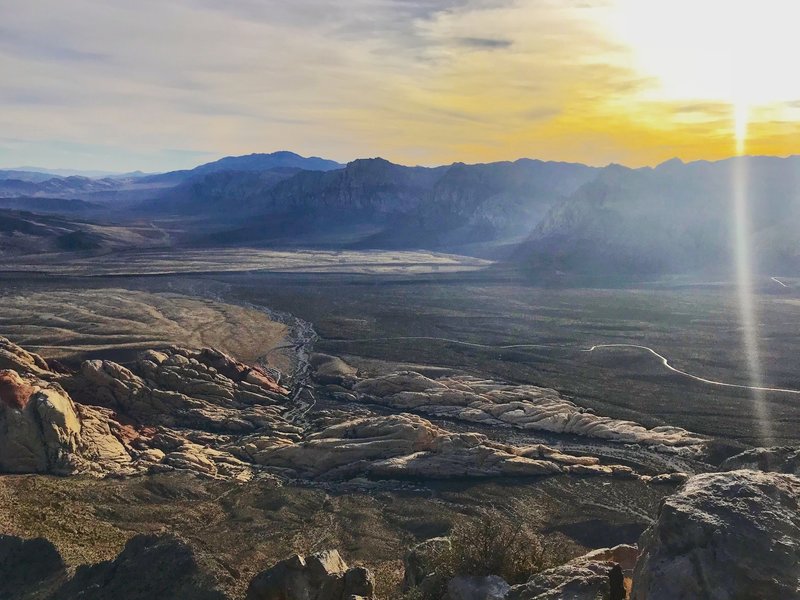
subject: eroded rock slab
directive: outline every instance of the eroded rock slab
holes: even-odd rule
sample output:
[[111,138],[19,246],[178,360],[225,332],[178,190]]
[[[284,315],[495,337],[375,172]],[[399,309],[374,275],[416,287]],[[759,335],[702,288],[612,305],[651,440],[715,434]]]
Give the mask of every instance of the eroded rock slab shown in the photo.
[[[243,440],[242,457],[260,464],[291,469],[299,475],[313,478],[342,479],[358,476],[369,476],[379,478],[401,478],[405,477],[445,479],[455,477],[532,476],[574,472],[613,475],[615,467],[624,471],[625,467],[600,466],[597,458],[566,455],[542,445],[516,446],[494,442],[483,435],[475,433],[452,433],[417,415],[403,413],[398,415],[363,417],[334,424],[297,442],[271,437],[253,437]],[[596,471],[574,471],[583,468]]]
[[360,380],[352,386],[354,398],[399,409],[487,425],[504,425],[524,430],[571,434],[615,442],[634,443],[673,448],[688,447],[704,443],[707,439],[679,427],[663,426],[649,429],[637,423],[605,417],[584,409],[560,395],[556,390],[529,385],[516,385],[466,376],[452,376],[432,379],[413,371],[403,371],[388,375]]

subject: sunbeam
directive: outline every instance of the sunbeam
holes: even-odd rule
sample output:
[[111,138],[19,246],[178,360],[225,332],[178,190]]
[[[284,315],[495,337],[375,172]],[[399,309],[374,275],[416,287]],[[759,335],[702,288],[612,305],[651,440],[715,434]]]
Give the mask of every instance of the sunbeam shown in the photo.
[[742,345],[745,356],[755,415],[759,424],[759,435],[762,445],[771,446],[773,437],[771,419],[764,391],[757,388],[763,388],[763,371],[757,331],[758,319],[753,288],[753,270],[749,229],[751,221],[749,212],[747,160],[744,156],[746,149],[748,122],[748,105],[744,102],[737,102],[734,106],[734,118],[735,144],[737,157],[734,162],[733,173],[734,252],[737,283],[737,293],[742,335]]

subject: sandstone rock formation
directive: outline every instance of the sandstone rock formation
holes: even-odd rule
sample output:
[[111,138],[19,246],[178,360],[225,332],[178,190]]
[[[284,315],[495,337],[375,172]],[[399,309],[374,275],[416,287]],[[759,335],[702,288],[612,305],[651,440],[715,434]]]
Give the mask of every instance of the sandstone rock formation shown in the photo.
[[[639,476],[628,466],[602,464],[596,457],[568,455],[543,445],[516,445],[494,442],[483,434],[449,431],[415,414],[376,415],[365,407],[358,416],[349,411],[316,411],[307,417],[308,410],[263,369],[248,366],[214,349],[190,350],[176,347],[146,351],[127,367],[108,360],[85,360],[78,373],[54,373],[43,360],[6,341],[0,347],[18,370],[0,371],[0,471],[24,473],[127,475],[185,469],[207,477],[247,480],[260,471],[305,478],[336,480],[363,477],[378,479],[478,477],[517,477],[565,474],[629,478]],[[534,418],[529,386],[521,389],[469,379],[429,379],[414,372],[356,382],[356,371],[335,357],[315,354],[316,376],[344,393],[350,387],[358,394],[395,408],[410,407],[422,412],[445,413],[452,408],[462,420],[482,421],[489,418],[519,423]],[[574,415],[544,417],[548,422],[598,419],[562,399],[559,410],[571,405]],[[672,439],[662,431],[664,444]],[[553,401],[555,392],[543,391]],[[601,431],[611,431],[606,420]]]
[[0,369],[14,370],[19,372],[28,373],[39,375],[45,375],[50,373],[49,367],[44,359],[38,355],[25,350],[4,337],[0,337]]
[[404,477],[431,478],[550,475],[585,468],[580,474],[613,474],[615,468],[622,472],[625,468],[601,466],[597,458],[566,455],[542,445],[521,447],[497,443],[480,434],[449,432],[416,415],[402,413],[397,415],[364,417],[336,423],[297,442],[271,437],[244,438],[243,458],[260,464],[282,467],[311,478],[341,479],[364,475],[379,478],[400,478]]
[[677,427],[662,426],[649,429],[635,422],[618,420],[594,414],[565,399],[556,390],[529,385],[515,385],[465,376],[455,376],[432,379],[412,371],[404,371],[388,375],[360,380],[351,388],[356,398],[402,410],[409,410],[439,417],[451,418],[488,425],[505,425],[525,430],[572,434],[618,442],[635,443],[677,448],[703,444],[707,439]]
[[787,600],[800,598],[800,479],[792,475],[740,470],[730,472],[698,475],[690,479],[680,491],[663,502],[656,522],[643,534],[639,544],[643,554],[635,567],[632,600],[671,600],[677,598],[737,599],[754,598],[779,598]]
[[531,577],[527,583],[512,587],[505,600],[591,600],[610,597],[610,575],[615,565],[619,565],[623,573],[631,574],[638,554],[638,548],[631,546],[621,545],[613,548],[596,550],[560,566],[546,570]]
[[361,567],[349,568],[336,550],[329,550],[306,557],[295,555],[260,573],[252,579],[247,591],[246,600],[351,600],[355,599],[372,600],[374,592],[374,581],[369,571]]
[[132,460],[126,449],[111,430],[110,421],[97,409],[76,405],[58,384],[44,381],[33,375],[20,375],[17,371],[3,370],[0,374],[0,471],[15,473],[42,473],[65,474],[90,471],[101,472],[118,468]]
[[239,434],[256,431],[278,432],[283,439],[298,438],[300,429],[283,419],[287,391],[261,369],[250,367],[212,349],[193,351],[173,347],[163,352],[148,351],[129,369],[111,361],[86,361],[77,375],[59,374],[47,369],[46,361],[0,337],[0,361],[15,368],[0,371],[0,472],[45,473],[64,475],[79,473],[123,475],[173,469],[186,469],[214,477],[249,477],[252,469],[223,448]]

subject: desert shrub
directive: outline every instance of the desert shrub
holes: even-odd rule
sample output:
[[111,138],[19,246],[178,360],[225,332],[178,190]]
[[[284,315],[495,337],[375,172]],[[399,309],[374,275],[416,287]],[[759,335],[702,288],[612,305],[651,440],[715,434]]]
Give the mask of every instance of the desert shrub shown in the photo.
[[569,549],[555,537],[546,538],[540,535],[518,514],[509,514],[491,510],[484,510],[476,517],[456,524],[451,531],[449,545],[433,545],[424,557],[426,564],[424,571],[432,575],[420,587],[409,590],[402,596],[403,600],[437,600],[445,595],[447,582],[453,577],[460,575],[471,576],[498,575],[511,584],[524,583],[532,575],[548,568],[567,562],[571,558]]
[[497,575],[512,584],[524,582],[534,573],[543,570],[548,563],[545,547],[541,537],[520,521],[515,521],[495,513],[484,512],[478,518],[458,524],[453,528],[451,535],[451,549],[445,558],[449,561],[448,570],[454,575],[472,575],[476,576]]

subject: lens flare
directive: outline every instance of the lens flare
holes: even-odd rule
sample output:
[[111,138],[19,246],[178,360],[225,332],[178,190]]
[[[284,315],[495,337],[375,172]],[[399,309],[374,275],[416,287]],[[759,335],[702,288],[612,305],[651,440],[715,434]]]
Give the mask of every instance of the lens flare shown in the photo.
[[[734,106],[735,142],[737,156],[734,160],[733,170],[734,248],[737,283],[737,292],[742,334],[742,342],[750,384],[754,388],[763,387],[763,372],[757,331],[758,321],[753,284],[753,272],[749,231],[750,219],[748,197],[748,184],[747,161],[745,157],[748,121],[748,106],[744,103],[738,103]],[[759,435],[761,444],[765,446],[772,445],[772,428],[768,405],[763,391],[753,388],[752,393],[754,412],[759,424]]]

